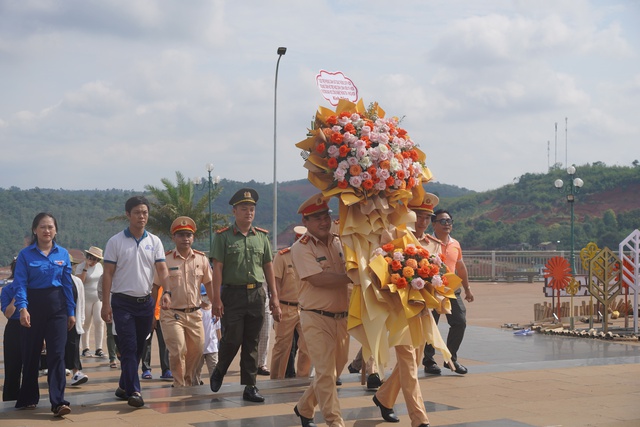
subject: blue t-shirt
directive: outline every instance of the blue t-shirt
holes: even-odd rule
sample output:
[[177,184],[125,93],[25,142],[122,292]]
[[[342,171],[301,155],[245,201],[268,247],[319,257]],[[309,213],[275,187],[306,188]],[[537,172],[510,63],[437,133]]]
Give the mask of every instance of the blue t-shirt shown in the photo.
[[[2,313],[5,313],[16,293],[16,289],[13,282],[5,285],[2,289],[0,296],[0,305]],[[8,319],[15,320],[19,320],[20,316],[19,311],[16,309],[13,315]]]
[[75,316],[75,302],[73,296],[72,268],[68,251],[54,242],[51,250],[47,257],[40,251],[36,242],[21,250],[17,258],[13,284],[16,288],[15,300],[16,311],[28,306],[27,289],[45,289],[51,287],[62,287],[67,301],[67,316]]

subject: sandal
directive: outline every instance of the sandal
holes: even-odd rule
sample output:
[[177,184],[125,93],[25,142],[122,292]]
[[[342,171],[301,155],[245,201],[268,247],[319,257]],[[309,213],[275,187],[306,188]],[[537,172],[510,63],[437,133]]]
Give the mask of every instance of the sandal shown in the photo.
[[144,371],[142,375],[142,379],[151,379],[153,378],[151,373],[148,369],[147,371]]
[[117,369],[118,367],[117,363],[114,361],[110,363],[110,368]]

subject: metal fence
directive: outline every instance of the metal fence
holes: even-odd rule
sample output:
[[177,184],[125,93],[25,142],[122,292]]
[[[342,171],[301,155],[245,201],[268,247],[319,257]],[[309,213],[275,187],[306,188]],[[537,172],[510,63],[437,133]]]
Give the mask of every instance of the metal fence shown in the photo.
[[[527,274],[534,273],[533,280],[538,281],[544,281],[543,271],[545,266],[549,259],[557,256],[564,257],[568,260],[570,255],[569,251],[463,251],[463,258],[468,271],[470,280],[479,281],[491,281],[506,280],[508,276],[514,276],[518,280],[522,279],[527,280]],[[587,274],[582,268],[582,264],[579,257],[579,251],[574,252],[576,275]],[[522,273],[520,276],[516,273]]]

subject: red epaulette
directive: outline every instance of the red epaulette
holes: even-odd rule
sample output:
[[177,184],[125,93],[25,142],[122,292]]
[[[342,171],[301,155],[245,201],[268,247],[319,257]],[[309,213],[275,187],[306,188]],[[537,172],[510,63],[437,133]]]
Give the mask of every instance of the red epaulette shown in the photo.
[[268,235],[269,231],[269,230],[262,228],[258,227],[254,227],[255,229],[264,233],[267,233]]
[[203,252],[198,250],[193,250],[194,253],[197,254],[205,256],[207,255]]
[[442,245],[444,243],[441,241],[437,238],[433,236],[426,234],[426,238],[427,238]]
[[304,244],[306,245],[310,240],[310,236],[306,234],[298,240],[299,243]]
[[283,255],[291,251],[291,247],[287,247],[289,248],[285,248],[279,251],[278,254]]
[[224,227],[224,228],[217,230],[216,233],[219,234],[224,232],[228,230],[229,230],[230,227]]
[[168,255],[174,251],[172,250],[167,250],[169,251],[165,251],[165,255]]

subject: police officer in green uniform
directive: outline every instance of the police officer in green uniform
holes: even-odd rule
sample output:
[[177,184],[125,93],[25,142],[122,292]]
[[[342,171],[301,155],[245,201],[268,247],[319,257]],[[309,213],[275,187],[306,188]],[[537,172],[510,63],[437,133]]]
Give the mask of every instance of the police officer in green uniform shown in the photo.
[[213,245],[211,257],[213,261],[213,290],[212,315],[220,317],[223,334],[219,344],[218,363],[210,378],[210,387],[213,392],[217,392],[220,388],[229,366],[241,347],[240,369],[241,373],[241,384],[245,386],[243,400],[262,403],[264,399],[256,387],[258,338],[264,318],[266,293],[264,286],[266,281],[270,295],[270,308],[275,321],[280,321],[281,315],[272,262],[272,254],[267,230],[252,226],[257,201],[259,197],[256,190],[249,188],[242,188],[233,195],[229,202],[233,207],[235,222],[232,226],[218,231]]

